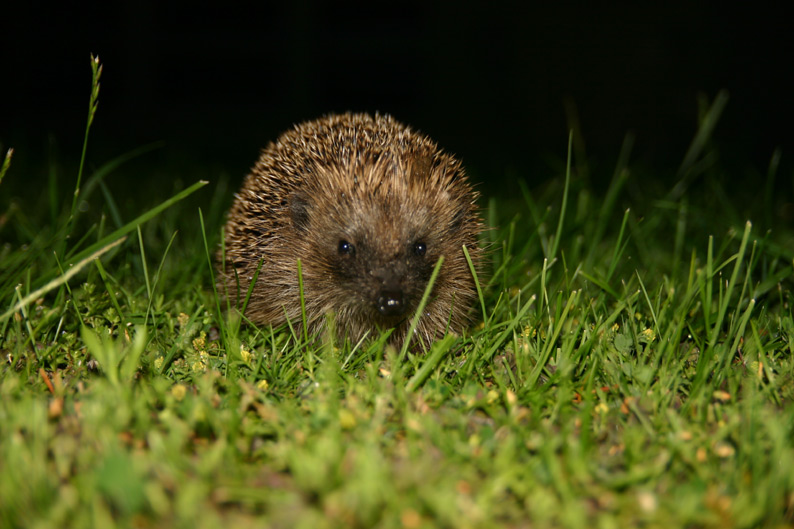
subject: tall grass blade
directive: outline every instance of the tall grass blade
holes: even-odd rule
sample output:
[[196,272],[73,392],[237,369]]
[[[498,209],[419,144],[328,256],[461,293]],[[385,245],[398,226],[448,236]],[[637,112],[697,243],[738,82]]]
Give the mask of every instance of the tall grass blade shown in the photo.
[[564,187],[560,214],[556,231],[550,254],[550,258],[553,259],[556,257],[562,232],[566,211],[571,174],[572,143],[573,141],[573,131],[569,131],[569,135],[568,150],[567,154],[566,171]]
[[709,345],[713,348],[716,344],[721,326],[730,303],[731,296],[735,286],[739,271],[743,263],[743,259],[751,230],[752,224],[748,221],[746,224],[739,251],[736,255],[735,264],[723,299],[719,307],[718,315],[711,332],[709,339]]
[[398,360],[401,364],[407,353],[409,346],[428,301],[430,294],[439,274],[445,257],[440,256],[434,268],[419,304],[413,317],[405,340],[399,355]]
[[668,194],[668,200],[675,201],[681,198],[688,188],[692,181],[697,175],[696,164],[712,135],[718,121],[728,101],[729,97],[727,90],[721,90],[699,124],[699,128],[694,137],[678,171],[679,180]]
[[2,163],[0,166],[0,184],[2,181],[10,167],[11,160],[14,152],[13,148],[9,148],[6,152]]
[[471,274],[474,280],[480,303],[484,323],[488,321],[487,312],[482,289],[479,280],[478,275],[475,268],[466,245],[463,245],[462,248]]
[[299,299],[301,311],[301,319],[303,331],[303,337],[304,343],[308,343],[308,320],[307,316],[304,292],[304,287],[302,269],[302,263],[300,257],[297,260],[297,268],[299,292]]
[[536,365],[530,374],[527,380],[527,387],[534,387],[542,371],[545,367],[561,331],[567,320],[568,314],[577,303],[582,290],[578,290],[571,293],[563,311],[558,316],[552,332],[547,338],[543,349]]
[[98,98],[100,86],[99,82],[102,72],[102,66],[99,61],[99,57],[91,54],[92,82],[87,121],[77,177],[68,223],[67,235],[71,231],[76,213],[78,201],[88,142],[89,133],[91,128],[98,105]]

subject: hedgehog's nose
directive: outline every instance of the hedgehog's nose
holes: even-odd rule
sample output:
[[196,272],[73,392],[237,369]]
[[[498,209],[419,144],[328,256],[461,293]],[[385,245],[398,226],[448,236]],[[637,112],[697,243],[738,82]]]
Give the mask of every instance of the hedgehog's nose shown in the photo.
[[379,293],[376,303],[376,307],[381,314],[385,316],[400,316],[405,312],[406,306],[404,299],[403,293],[401,289],[382,289]]
[[386,266],[373,271],[372,275],[379,280],[379,288],[375,302],[375,306],[382,315],[388,317],[394,317],[403,315],[407,310],[407,304],[401,284],[402,275],[401,270]]

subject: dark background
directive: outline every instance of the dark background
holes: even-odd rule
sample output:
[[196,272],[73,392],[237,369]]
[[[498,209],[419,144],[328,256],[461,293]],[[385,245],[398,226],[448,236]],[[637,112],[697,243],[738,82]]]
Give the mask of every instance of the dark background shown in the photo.
[[[23,180],[25,185],[46,174],[46,161],[56,155],[62,163],[79,158],[90,86],[89,52],[98,54],[104,66],[99,109],[89,145],[88,161],[94,166],[143,144],[163,139],[164,147],[148,159],[190,182],[209,174],[187,175],[196,166],[228,175],[234,186],[257,157],[259,149],[292,123],[343,110],[387,112],[434,137],[443,147],[457,154],[489,193],[517,173],[535,182],[554,175],[549,160],[565,158],[570,109],[574,107],[592,164],[596,187],[608,179],[626,132],[637,135],[633,161],[652,167],[657,178],[671,182],[697,126],[699,93],[712,100],[722,87],[731,97],[714,138],[724,156],[764,172],[774,148],[782,147],[784,166],[794,146],[789,19],[777,8],[756,3],[746,10],[697,2],[685,5],[651,6],[507,3],[431,2],[354,3],[309,1],[208,6],[145,0],[119,3],[10,5],[3,8],[0,84],[0,144],[16,147],[14,169],[5,180]],[[741,169],[732,178],[750,178]]]

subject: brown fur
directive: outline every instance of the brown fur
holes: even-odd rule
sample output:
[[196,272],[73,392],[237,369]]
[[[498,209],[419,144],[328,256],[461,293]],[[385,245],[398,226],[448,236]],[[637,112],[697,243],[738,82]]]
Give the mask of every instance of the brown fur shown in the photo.
[[467,315],[476,297],[476,289],[461,246],[465,244],[478,271],[481,258],[476,236],[483,229],[475,203],[477,195],[468,182],[461,164],[452,156],[441,151],[433,141],[385,115],[347,114],[328,116],[295,126],[266,147],[236,196],[225,230],[226,262],[219,274],[220,291],[241,305],[259,262],[264,261],[245,314],[253,323],[280,325],[288,318],[295,325],[301,322],[297,260],[301,259],[307,317],[310,332],[322,331],[328,313],[334,314],[337,336],[357,341],[366,333],[394,327],[391,342],[401,344],[439,256],[445,259],[417,330],[417,338],[426,345],[443,335],[446,329],[459,333],[468,323]]

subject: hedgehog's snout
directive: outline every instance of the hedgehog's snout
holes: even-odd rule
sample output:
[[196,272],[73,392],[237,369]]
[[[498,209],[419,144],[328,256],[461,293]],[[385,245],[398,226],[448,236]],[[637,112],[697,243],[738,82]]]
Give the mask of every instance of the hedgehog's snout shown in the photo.
[[375,307],[383,316],[392,317],[403,315],[407,309],[407,305],[401,284],[402,274],[398,271],[391,269],[380,269],[375,271],[373,275],[380,280],[380,284],[375,301]]
[[382,289],[379,293],[376,304],[377,310],[383,315],[388,317],[399,316],[405,313],[406,306],[402,289],[392,290]]

